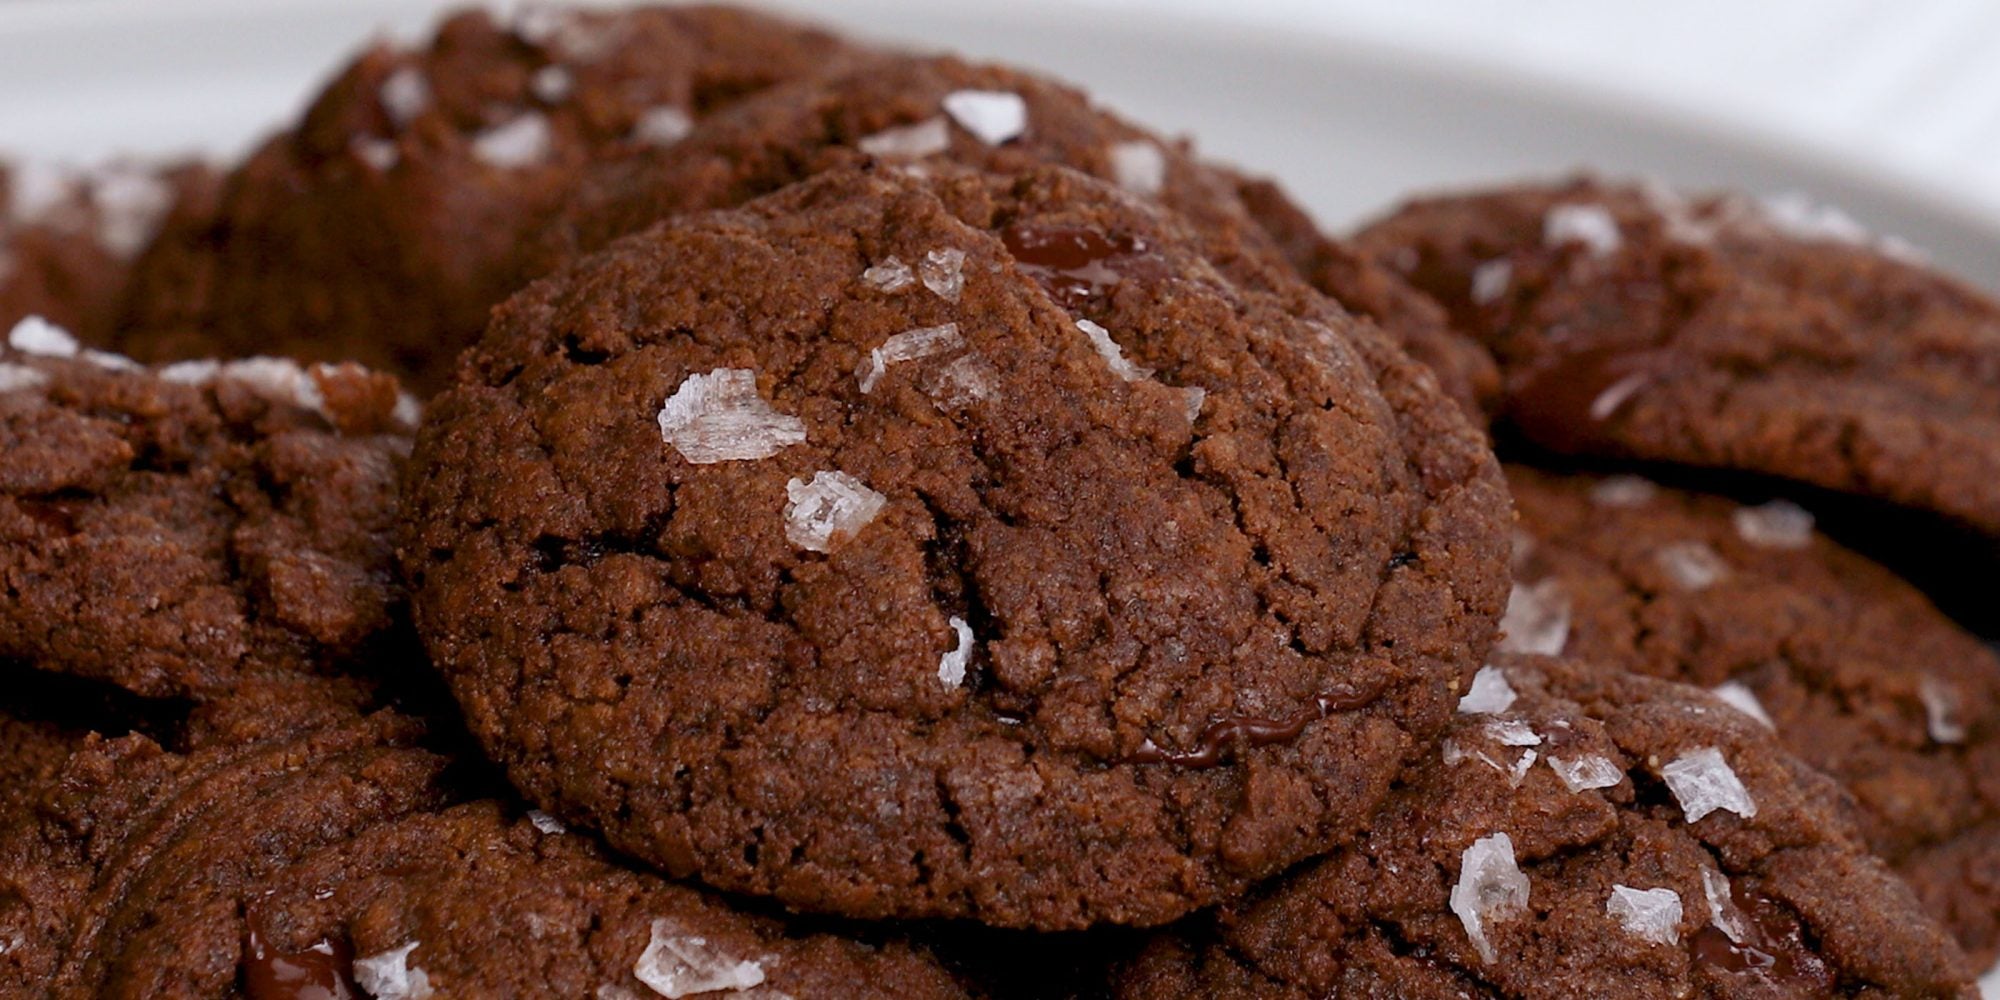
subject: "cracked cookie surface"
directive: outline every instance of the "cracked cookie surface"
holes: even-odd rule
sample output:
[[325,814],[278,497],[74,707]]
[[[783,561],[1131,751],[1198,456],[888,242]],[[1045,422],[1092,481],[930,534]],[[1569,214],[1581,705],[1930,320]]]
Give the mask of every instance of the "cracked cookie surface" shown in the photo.
[[509,301],[419,436],[403,551],[424,639],[488,750],[534,802],[667,870],[804,909],[858,916],[952,916],[1043,929],[1165,922],[1350,836],[1448,716],[1454,688],[1483,654],[1504,597],[1505,506],[1478,437],[1410,361],[1290,278],[1254,291],[1226,279],[1171,218],[1076,172],[1042,167],[1010,179],[935,166],[928,181],[897,171],[834,171],[733,211],[677,218],[585,259]]

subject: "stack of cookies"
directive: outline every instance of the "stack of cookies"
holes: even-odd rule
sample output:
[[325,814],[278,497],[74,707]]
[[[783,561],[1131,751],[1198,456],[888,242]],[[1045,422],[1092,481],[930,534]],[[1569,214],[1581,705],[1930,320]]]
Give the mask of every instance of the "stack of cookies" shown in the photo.
[[1275,185],[1208,162],[1031,72],[872,48],[741,9],[672,8],[452,16],[423,49],[372,48],[340,72],[295,124],[233,167],[8,172],[0,250],[0,996],[78,998],[1109,998],[1963,996],[2000,951],[2000,660],[1986,641],[2000,560],[2000,305],[1827,209],[1587,180],[1414,202],[1347,241],[1323,234]]

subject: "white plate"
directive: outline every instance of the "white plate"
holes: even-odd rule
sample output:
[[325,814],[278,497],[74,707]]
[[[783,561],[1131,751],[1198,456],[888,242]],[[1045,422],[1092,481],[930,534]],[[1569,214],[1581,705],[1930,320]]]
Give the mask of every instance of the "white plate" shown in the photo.
[[[1800,190],[1844,208],[1880,232],[1899,235],[1928,250],[1940,264],[1989,287],[2000,287],[2000,224],[1981,212],[1806,150],[1646,105],[1567,92],[1533,80],[1306,31],[1286,33],[1182,16],[1147,15],[1044,0],[782,0],[775,4],[870,37],[1017,61],[1081,82],[1109,105],[1165,131],[1195,135],[1206,152],[1279,177],[1331,227],[1349,226],[1417,191],[1591,167],[1610,174],[1647,174],[1676,184],[1764,193]],[[445,2],[430,0],[15,0],[0,6],[0,150],[81,161],[118,153],[237,152],[285,118],[349,50],[379,31],[417,38]],[[2000,972],[1986,992],[2000,998]]]

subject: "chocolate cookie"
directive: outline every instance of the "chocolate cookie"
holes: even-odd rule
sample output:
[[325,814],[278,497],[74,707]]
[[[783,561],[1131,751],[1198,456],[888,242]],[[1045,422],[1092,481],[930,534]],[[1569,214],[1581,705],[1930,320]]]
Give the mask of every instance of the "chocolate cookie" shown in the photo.
[[832,171],[735,211],[680,217],[617,244],[512,298],[427,420],[413,461],[405,546],[421,634],[485,745],[532,800],[666,870],[806,909],[858,916],[953,916],[1042,929],[1169,921],[1350,836],[1447,717],[1455,685],[1485,652],[1504,597],[1505,514],[1481,440],[1411,362],[1291,279],[1297,298],[1233,285],[1173,219],[1076,172],[1044,167],[1008,179],[938,165],[928,182],[903,171]]
[[1930,908],[1983,964],[2000,951],[2000,885],[1980,873],[2000,872],[2000,656],[1938,612],[1918,591],[1885,570],[1816,534],[1812,514],[1784,500],[1751,506],[1661,487],[1639,477],[1556,476],[1516,466],[1507,470],[1524,532],[1516,553],[1516,606],[1510,610],[1511,645],[1584,659],[1709,688],[1774,730],[1787,748],[1843,785],[1858,803],[1861,830],[1877,853],[1913,879]]
[[1506,657],[1481,672],[1437,756],[1396,793],[1366,838],[1153,945],[1124,972],[1119,994],[1126,998],[1380,996],[1688,997],[1973,996],[1965,957],[1844,819],[1844,801],[1835,785],[1782,751],[1761,725],[1697,690],[1589,665],[1536,657]]
[[[187,749],[173,753],[140,736],[92,743],[77,752],[32,819],[0,837],[0,971],[0,993],[21,997],[298,998],[548,996],[623,998],[702,996],[965,997],[966,993],[925,953],[888,937],[872,944],[743,912],[717,897],[617,866],[588,840],[542,814],[515,815],[503,802],[470,797],[450,758],[424,746],[422,727],[389,711],[363,715],[340,697],[321,698],[301,712],[288,693],[232,708],[227,719],[194,722]],[[243,726],[273,710],[303,724]]]
[[1685,200],[1657,189],[1581,182],[1415,202],[1361,235],[1362,246],[1448,305],[1457,324],[1491,347],[1505,375],[1505,415],[1512,428],[1542,447],[1565,454],[1644,459],[1778,476],[1949,515],[1992,536],[2000,530],[2000,304],[1980,292],[1911,261],[1907,247],[1871,239],[1839,214],[1788,199],[1760,206],[1730,197]]
[[684,141],[660,152],[600,166],[546,236],[542,258],[552,265],[671,216],[695,210],[731,207],[826,170],[877,163],[919,170],[944,161],[1002,174],[1053,163],[1096,176],[1178,213],[1195,227],[1216,264],[1228,272],[1240,258],[1279,261],[1297,244],[1296,262],[1343,305],[1382,324],[1412,356],[1436,370],[1447,392],[1471,408],[1498,385],[1491,361],[1477,344],[1449,330],[1440,309],[1393,274],[1323,237],[1272,183],[1252,181],[1199,160],[1188,143],[1166,140],[1094,105],[1082,92],[1050,79],[1011,68],[946,57],[882,57],[852,71],[783,84],[704,120]]
[[530,8],[505,25],[478,11],[444,20],[427,50],[376,47],[348,66],[314,101],[295,129],[271,140],[228,177],[217,212],[169,228],[138,266],[119,332],[119,348],[149,360],[272,353],[325,361],[358,360],[430,388],[442,383],[458,350],[477,337],[491,306],[525,281],[519,247],[569,191],[586,164],[674,142],[699,117],[761,87],[839,63],[849,50],[829,35],[763,16],[723,7],[654,7],[614,13]]
[[85,170],[26,162],[0,165],[0,330],[36,314],[78,333],[88,342],[101,343],[109,334],[132,262],[170,214],[195,216],[210,211],[216,185],[216,174],[200,163],[158,167],[120,161]]
[[229,363],[189,362],[147,370],[120,356],[80,348],[67,333],[33,317],[13,327],[0,359],[0,589],[0,661],[109,681],[142,695],[211,697],[246,676],[343,668],[384,653],[401,599],[391,553],[397,464],[406,452],[415,411],[391,378],[349,365],[308,367],[270,357]]

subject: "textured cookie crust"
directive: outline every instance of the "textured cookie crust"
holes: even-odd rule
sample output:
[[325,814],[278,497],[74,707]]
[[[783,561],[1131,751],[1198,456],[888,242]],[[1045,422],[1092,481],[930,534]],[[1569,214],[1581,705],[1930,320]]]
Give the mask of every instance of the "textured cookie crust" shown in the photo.
[[1164,936],[1124,972],[1118,991],[1123,998],[1389,996],[1690,997],[1972,996],[1968,966],[1948,935],[1925,916],[1907,887],[1865,849],[1832,782],[1787,755],[1759,725],[1697,690],[1589,665],[1536,657],[1504,657],[1491,671],[1510,686],[1505,698],[1489,687],[1478,701],[1495,712],[1458,714],[1438,757],[1399,790],[1368,836],[1176,935]]
[[[548,231],[542,257],[551,265],[673,215],[695,210],[732,207],[824,170],[875,163],[909,165],[948,162],[1004,174],[1049,163],[1088,173],[1177,212],[1194,227],[1217,265],[1228,272],[1242,259],[1292,262],[1346,308],[1379,322],[1413,358],[1433,368],[1447,394],[1474,412],[1497,391],[1498,375],[1482,347],[1449,329],[1441,309],[1395,274],[1322,235],[1273,183],[1251,180],[1197,159],[1189,142],[1164,139],[1096,106],[1080,91],[1034,73],[947,57],[883,57],[853,71],[783,84],[706,119],[682,142],[664,151],[596,167],[574,203]],[[963,104],[969,94],[1019,103],[1019,121]],[[990,118],[1019,132],[980,134]]]
[[419,435],[404,552],[422,635],[487,748],[533,800],[667,870],[806,909],[858,916],[956,916],[1036,928],[1161,923],[1349,836],[1447,717],[1453,688],[1484,652],[1504,596],[1505,510],[1478,438],[1413,364],[1291,279],[1295,300],[1233,286],[1170,218],[1081,174],[1045,167],[1010,180],[936,166],[930,183],[901,172],[831,172],[736,211],[680,218],[615,245],[509,301]]
[[1858,803],[1861,830],[1877,853],[1911,879],[1933,913],[1956,933],[1975,959],[1989,964],[2000,944],[2000,888],[1991,876],[2000,870],[2000,656],[1938,612],[1921,594],[1891,573],[1815,534],[1810,513],[1784,502],[1751,506],[1661,487],[1636,477],[1557,476],[1514,466],[1507,473],[1520,515],[1515,571],[1522,633],[1506,641],[1716,690],[1764,717],[1788,750],[1842,784]]
[[675,142],[693,120],[770,83],[829,68],[850,54],[829,35],[737,9],[693,6],[606,13],[530,7],[506,25],[479,11],[444,20],[428,48],[411,52],[383,45],[360,56],[319,95],[293,130],[274,138],[227,178],[217,212],[169,227],[137,267],[119,331],[119,349],[150,360],[271,353],[327,361],[358,360],[432,389],[446,380],[453,358],[485,325],[487,309],[526,281],[520,247],[569,192],[585,165]]
[[1993,535],[2000,531],[2000,307],[1988,296],[1911,261],[1907,247],[1872,239],[1839,214],[1787,201],[1761,205],[1730,198],[1686,200],[1659,189],[1577,182],[1415,202],[1362,234],[1361,246],[1447,305],[1457,325],[1489,345],[1504,371],[1506,418],[1513,428],[1543,447],[1570,454],[1646,459],[1772,475],[1942,513]]
[[[13,945],[0,955],[0,989],[6,996],[197,998],[363,995],[385,1000],[426,997],[569,996],[618,1000],[737,989],[742,996],[950,997],[966,995],[927,954],[892,940],[871,944],[736,911],[718,898],[614,865],[593,843],[541,814],[518,815],[499,801],[470,798],[449,757],[427,748],[421,726],[389,711],[364,716],[339,689],[249,687],[239,702],[217,703],[192,720],[181,753],[136,736],[88,743],[73,756],[34,814],[0,832],[0,934]],[[289,978],[346,993],[272,992]]]
[[15,328],[0,360],[0,596],[0,671],[20,665],[108,681],[146,696],[211,697],[246,677],[357,666],[395,652],[391,627],[402,600],[392,556],[397,464],[406,453],[415,413],[392,379],[351,365],[302,367],[276,359],[144,369],[121,357],[76,348],[63,332],[30,321]]

